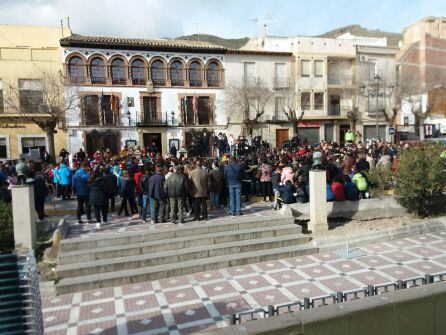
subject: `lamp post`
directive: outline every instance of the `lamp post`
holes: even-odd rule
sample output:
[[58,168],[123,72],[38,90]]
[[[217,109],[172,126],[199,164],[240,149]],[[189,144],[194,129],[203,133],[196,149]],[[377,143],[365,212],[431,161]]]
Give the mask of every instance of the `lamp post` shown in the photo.
[[174,119],[175,113],[173,110],[171,113],[171,117],[172,127],[174,124]]
[[[394,85],[390,84],[381,91],[380,92],[381,78],[377,73],[373,79],[373,90],[367,91],[367,86],[364,84],[360,86],[362,96],[365,98],[371,99],[375,98],[376,108],[375,120],[376,132],[376,138],[380,140],[379,131],[379,98],[384,98],[391,97],[393,93]],[[370,103],[368,103],[368,109],[370,115]]]
[[376,107],[376,132],[378,140],[380,139],[379,132],[379,86],[381,78],[380,77],[377,73],[374,78],[375,89]]
[[131,115],[130,111],[127,111],[126,116],[127,114],[129,126],[131,125]]

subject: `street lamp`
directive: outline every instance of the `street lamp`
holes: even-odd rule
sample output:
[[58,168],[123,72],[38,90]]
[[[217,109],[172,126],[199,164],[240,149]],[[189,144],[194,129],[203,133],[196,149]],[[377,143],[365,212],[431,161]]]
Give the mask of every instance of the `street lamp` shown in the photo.
[[131,125],[131,115],[130,111],[127,111],[126,116],[127,114],[129,126]]
[[[377,74],[373,77],[373,82],[374,90],[367,92],[367,86],[364,84],[360,86],[361,95],[365,98],[371,99],[375,98],[376,102],[376,113],[375,117],[376,127],[376,135],[377,139],[380,139],[379,132],[379,98],[383,98],[390,97],[393,93],[394,87],[391,83],[382,91],[380,91],[381,77]],[[369,114],[370,112],[370,104],[368,104]]]
[[380,77],[377,73],[374,78],[375,89],[376,107],[376,132],[378,140],[380,139],[379,132],[379,91],[380,80],[382,79]]
[[175,113],[173,110],[171,113],[171,117],[172,127],[174,124],[174,119]]

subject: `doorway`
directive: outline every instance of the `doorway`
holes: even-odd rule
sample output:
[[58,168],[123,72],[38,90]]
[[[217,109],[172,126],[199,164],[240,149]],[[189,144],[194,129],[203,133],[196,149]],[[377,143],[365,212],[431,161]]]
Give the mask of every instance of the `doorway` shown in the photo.
[[345,143],[345,135],[350,128],[350,126],[348,125],[340,125],[340,137],[339,141],[341,145],[344,145]]
[[107,131],[101,132],[94,130],[86,134],[86,147],[87,155],[91,156],[98,150],[103,150],[109,149],[113,155],[117,155],[119,153],[120,145],[120,136],[119,132],[113,131]]
[[158,152],[162,153],[163,151],[162,141],[161,137],[161,133],[143,133],[143,144],[145,148],[148,148],[152,147],[152,144],[155,143],[155,147],[158,154]]
[[289,129],[276,129],[276,148],[282,148],[283,144],[284,141],[289,140]]

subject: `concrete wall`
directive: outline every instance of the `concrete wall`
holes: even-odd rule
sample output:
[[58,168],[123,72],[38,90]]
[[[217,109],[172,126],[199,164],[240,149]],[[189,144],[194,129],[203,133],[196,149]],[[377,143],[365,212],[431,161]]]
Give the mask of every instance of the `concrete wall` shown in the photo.
[[[364,219],[373,219],[389,217],[395,217],[403,215],[407,213],[405,209],[399,205],[393,197],[383,197],[385,198],[365,199],[357,201],[329,202],[326,203],[327,208],[328,218]],[[294,204],[286,205],[290,207],[293,214],[298,220],[309,220],[310,207],[308,202],[304,204],[298,203]]]
[[440,282],[413,288],[384,294],[377,296],[317,308],[256,321],[205,333],[209,335],[315,335],[394,335],[398,334],[411,335],[446,334],[446,282]]

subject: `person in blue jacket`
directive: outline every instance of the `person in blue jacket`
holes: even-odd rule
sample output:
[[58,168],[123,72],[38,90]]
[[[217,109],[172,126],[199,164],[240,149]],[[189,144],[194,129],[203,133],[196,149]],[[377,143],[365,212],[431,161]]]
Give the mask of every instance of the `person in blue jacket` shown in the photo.
[[53,181],[55,188],[56,193],[56,197],[59,198],[61,197],[61,193],[60,176],[59,174],[60,170],[60,165],[59,163],[54,167],[53,172]]
[[72,180],[73,190],[75,191],[77,199],[77,209],[76,213],[79,224],[83,224],[82,223],[81,217],[84,212],[85,213],[89,222],[91,221],[91,206],[89,203],[89,188],[88,181],[90,176],[88,170],[88,163],[82,162],[79,169],[74,173]]
[[70,199],[69,190],[71,183],[71,172],[64,161],[62,161],[60,165],[59,174],[60,186],[61,184],[62,199],[65,200]]

